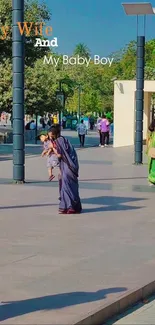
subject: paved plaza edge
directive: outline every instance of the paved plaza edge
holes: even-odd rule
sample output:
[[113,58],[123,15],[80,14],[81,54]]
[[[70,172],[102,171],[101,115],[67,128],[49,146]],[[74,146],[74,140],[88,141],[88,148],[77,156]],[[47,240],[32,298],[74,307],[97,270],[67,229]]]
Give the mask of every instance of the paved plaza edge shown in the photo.
[[120,298],[118,298],[113,302],[109,304],[103,304],[103,306],[99,309],[94,311],[88,315],[84,318],[80,318],[80,316],[78,321],[73,324],[76,325],[106,325],[105,321],[107,321],[113,317],[120,314],[126,310],[130,307],[141,301],[142,301],[150,296],[155,293],[155,281],[153,281],[142,287],[136,289],[131,292],[129,291],[124,295]]

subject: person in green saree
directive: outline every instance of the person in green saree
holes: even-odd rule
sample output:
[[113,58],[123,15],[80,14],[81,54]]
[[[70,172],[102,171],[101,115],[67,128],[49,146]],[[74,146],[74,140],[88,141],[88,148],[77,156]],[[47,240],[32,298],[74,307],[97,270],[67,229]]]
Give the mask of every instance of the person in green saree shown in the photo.
[[149,128],[148,136],[147,137],[147,146],[148,164],[148,178],[150,185],[151,186],[155,185],[155,120],[153,120]]

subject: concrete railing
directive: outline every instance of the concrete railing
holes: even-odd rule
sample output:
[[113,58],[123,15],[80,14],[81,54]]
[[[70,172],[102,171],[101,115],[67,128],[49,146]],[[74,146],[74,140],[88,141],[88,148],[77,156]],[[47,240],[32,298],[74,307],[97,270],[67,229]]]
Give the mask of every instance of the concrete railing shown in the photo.
[[[5,129],[3,130],[0,129],[0,143],[4,144],[6,144],[4,143],[9,144],[13,143],[13,134],[12,130]],[[25,130],[25,143],[28,144],[35,144],[36,142],[36,138],[35,140],[36,134],[36,130]],[[38,131],[38,132],[39,133],[41,130]]]

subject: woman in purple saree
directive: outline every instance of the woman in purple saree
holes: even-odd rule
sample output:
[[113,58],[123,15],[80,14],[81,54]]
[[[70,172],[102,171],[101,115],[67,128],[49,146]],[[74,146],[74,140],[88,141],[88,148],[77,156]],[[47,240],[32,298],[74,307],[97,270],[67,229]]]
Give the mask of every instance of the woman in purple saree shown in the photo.
[[62,214],[72,214],[81,213],[82,209],[79,193],[78,175],[79,169],[78,158],[76,152],[74,148],[68,140],[60,135],[60,130],[56,127],[52,127],[51,130],[53,137],[54,140],[55,138],[55,144],[53,148],[54,151],[60,160],[60,165],[61,177],[59,181],[60,196],[59,213]]

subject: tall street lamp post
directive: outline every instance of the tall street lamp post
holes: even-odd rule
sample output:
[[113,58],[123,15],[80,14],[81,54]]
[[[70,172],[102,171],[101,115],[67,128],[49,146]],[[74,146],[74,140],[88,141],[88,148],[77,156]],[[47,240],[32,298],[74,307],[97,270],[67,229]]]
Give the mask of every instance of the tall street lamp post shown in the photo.
[[78,123],[80,123],[81,113],[81,90],[82,92],[81,88],[81,84],[79,84],[78,87]]
[[[146,15],[154,15],[154,9],[153,9],[151,4],[149,3],[136,2],[134,3],[122,3],[123,6],[126,14],[134,16],[133,15],[137,16],[137,52],[136,75],[136,101],[135,124],[135,164],[138,165],[143,163],[143,122],[144,100],[144,78],[145,56],[145,39],[146,19]],[[144,30],[143,35],[139,35],[139,16],[143,16],[144,26]]]
[[62,120],[62,116],[64,108],[65,101],[65,97],[64,93],[62,89],[62,84],[63,80],[59,80],[59,89],[56,93],[56,98],[59,100],[61,108],[59,112],[59,124],[60,124]]
[[24,36],[21,35],[18,27],[17,22],[24,22],[24,0],[12,0],[12,26],[13,24],[12,33],[12,49],[13,71],[13,179],[15,183],[24,183],[25,179],[25,152],[24,129]]
[[78,89],[78,109],[77,113],[78,117],[78,124],[80,122],[81,114],[81,98],[82,88],[81,84],[76,82],[76,81],[73,80],[73,84],[77,87],[74,89]]

